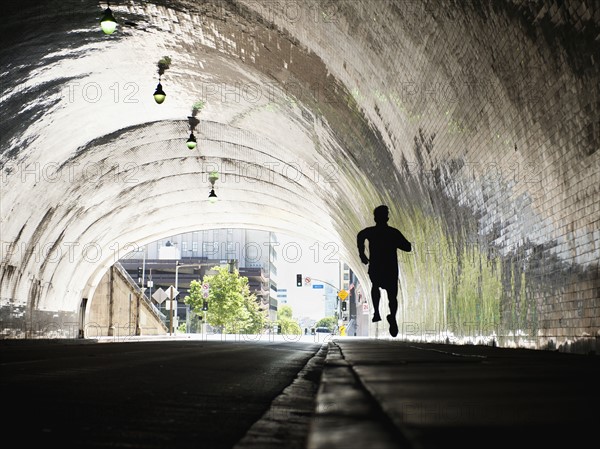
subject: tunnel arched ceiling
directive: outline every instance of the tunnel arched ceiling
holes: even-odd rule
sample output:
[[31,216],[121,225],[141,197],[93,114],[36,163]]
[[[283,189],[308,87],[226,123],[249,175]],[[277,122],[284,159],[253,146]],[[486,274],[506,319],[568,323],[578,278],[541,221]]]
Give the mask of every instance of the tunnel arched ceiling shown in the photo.
[[[114,35],[104,35],[97,24],[106,4],[88,1],[24,2],[8,6],[3,24],[2,81],[1,309],[4,328],[30,326],[34,321],[75,319],[81,297],[90,296],[103,273],[124,251],[173,233],[217,227],[246,227],[267,229],[340,244],[341,253],[366,284],[366,272],[355,254],[356,231],[372,223],[372,209],[383,202],[391,207],[391,222],[414,243],[415,251],[401,259],[402,320],[417,323],[417,328],[505,333],[525,330],[532,339],[570,341],[599,331],[599,226],[600,118],[599,79],[600,9],[597,2],[511,1],[239,1],[110,2],[119,24]],[[167,55],[172,61],[161,77],[167,100],[158,106],[151,97],[158,80],[157,63]],[[208,203],[209,172],[218,171],[216,204]],[[185,147],[193,115],[198,146],[193,152]],[[200,100],[204,106],[198,111],[191,110]]]

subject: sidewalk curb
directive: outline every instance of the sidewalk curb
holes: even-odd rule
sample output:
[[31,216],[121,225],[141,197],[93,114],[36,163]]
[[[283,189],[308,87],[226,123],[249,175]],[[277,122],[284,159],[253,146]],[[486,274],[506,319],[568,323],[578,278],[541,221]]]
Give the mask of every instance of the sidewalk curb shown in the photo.
[[305,449],[311,419],[314,415],[315,405],[315,399],[318,389],[325,357],[327,353],[327,346],[325,342],[299,372],[293,382],[287,387],[273,401],[268,411],[256,422],[252,426],[241,440],[232,449]]
[[400,433],[378,403],[362,383],[351,365],[346,361],[340,348],[334,340],[328,343],[328,349],[316,401],[317,405],[315,416],[311,423],[311,430],[308,440],[307,449],[330,449],[334,447],[343,447],[349,449],[405,449],[413,447]]

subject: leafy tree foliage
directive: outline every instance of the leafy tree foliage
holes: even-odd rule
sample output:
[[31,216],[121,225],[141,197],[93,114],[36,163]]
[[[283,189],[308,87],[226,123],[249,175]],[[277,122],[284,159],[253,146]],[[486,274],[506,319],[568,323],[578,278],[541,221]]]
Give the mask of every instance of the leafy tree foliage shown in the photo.
[[288,335],[300,335],[302,331],[298,323],[292,318],[293,312],[291,306],[287,305],[283,305],[278,307],[277,318],[278,324],[281,328],[280,333]]
[[330,330],[329,331],[333,332],[337,324],[337,321],[335,317],[326,317],[321,319],[315,324],[315,328],[320,327],[326,327]]
[[[238,271],[230,273],[228,268],[216,266],[211,269],[217,273],[213,275],[205,275],[202,281],[191,281],[189,295],[184,298],[185,303],[190,305],[196,314],[201,314],[205,299],[208,304],[207,321],[211,326],[216,327],[227,333],[258,333],[263,330],[265,323],[265,318],[256,301],[256,296],[250,292],[247,277],[240,276]],[[205,282],[209,284],[209,294],[207,299],[202,296],[202,286]]]

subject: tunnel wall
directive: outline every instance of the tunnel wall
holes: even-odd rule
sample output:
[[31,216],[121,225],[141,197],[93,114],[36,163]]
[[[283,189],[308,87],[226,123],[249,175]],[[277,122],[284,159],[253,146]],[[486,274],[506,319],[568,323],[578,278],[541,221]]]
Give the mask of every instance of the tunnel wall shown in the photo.
[[[414,253],[401,255],[401,320],[407,338],[492,342],[496,344],[583,351],[595,350],[600,315],[599,244],[600,129],[599,74],[598,63],[600,10],[595,2],[347,2],[332,6],[327,24],[307,14],[290,21],[290,11],[264,6],[277,23],[314,51],[342,84],[365,118],[373,139],[357,153],[347,146],[363,171],[354,178],[357,187],[369,180],[380,193],[378,200],[392,206],[391,224],[399,227],[414,244]],[[371,209],[348,202],[339,207],[354,212],[345,218],[351,225],[339,230],[347,243],[352,241],[353,233],[369,221]],[[356,127],[336,123],[338,134],[356,137]],[[368,285],[364,269],[355,257],[353,267]],[[386,167],[391,153],[396,167]],[[370,333],[382,332],[373,325]]]
[[[108,113],[99,102],[94,110],[94,122],[80,127],[68,149],[52,127],[52,119],[73,120],[92,110],[89,103],[66,104],[51,97],[38,101],[39,90],[57,91],[71,79],[113,81],[111,72],[87,73],[75,61],[97,61],[93,50],[82,48],[87,42],[105,58],[120,42],[143,60],[156,45],[182,63],[170,71],[171,92],[186,92],[212,81],[228,83],[273,80],[287,92],[289,98],[247,108],[211,97],[207,111],[214,121],[228,124],[219,136],[225,150],[233,142],[241,147],[254,134],[268,138],[267,158],[283,148],[281,158],[332,163],[336,168],[335,182],[290,187],[291,202],[284,188],[278,206],[254,203],[263,215],[253,215],[251,224],[260,227],[277,218],[278,230],[292,233],[307,229],[338,236],[341,257],[349,262],[366,286],[369,280],[355,250],[356,232],[371,223],[372,208],[383,202],[391,207],[391,220],[414,244],[414,252],[401,256],[401,328],[407,338],[484,338],[497,344],[581,350],[592,348],[600,325],[599,260],[600,109],[598,63],[600,13],[597,2],[360,1],[299,2],[300,14],[287,3],[253,1],[161,4],[128,2],[118,7],[120,15],[129,12],[147,28],[140,34],[127,30],[109,45],[98,37],[96,17],[77,1],[69,20],[59,22],[48,47],[8,32],[11,55],[2,54],[2,61],[14,69],[1,74],[5,87],[34,82],[48,61],[71,60],[70,71],[10,97],[3,111],[2,161],[47,162],[53,153],[87,162],[97,157],[109,161],[102,151],[143,155],[157,175],[168,175],[181,160],[166,161],[158,147],[172,151],[168,122],[182,113],[159,116],[128,104],[127,114]],[[166,212],[153,205],[153,219],[124,200],[136,189],[129,185],[98,189],[91,185],[71,185],[46,196],[48,185],[17,182],[22,173],[8,173],[4,164],[2,216],[2,311],[10,319],[31,321],[37,313],[68,314],[82,294],[81,277],[89,278],[94,269],[72,260],[57,267],[33,258],[34,246],[101,236],[106,248],[116,235],[143,240],[166,231]],[[152,191],[149,201],[183,198],[175,183],[148,181],[135,185]],[[196,219],[204,226],[222,224],[219,214],[196,214],[186,196],[177,207],[191,211],[180,231],[191,230]],[[239,203],[232,203],[227,216],[286,180],[238,190]],[[110,117],[127,117],[121,128],[158,119],[157,127],[140,127],[115,138]],[[106,204],[88,208],[84,196],[122,201],[112,211]],[[132,137],[145,143],[130,148],[110,145]],[[37,29],[54,24],[45,10]],[[114,59],[113,71],[128,73],[123,61]],[[250,134],[233,132],[235,127],[250,129]],[[311,200],[309,208],[298,197]],[[80,33],[60,33],[79,28]]]

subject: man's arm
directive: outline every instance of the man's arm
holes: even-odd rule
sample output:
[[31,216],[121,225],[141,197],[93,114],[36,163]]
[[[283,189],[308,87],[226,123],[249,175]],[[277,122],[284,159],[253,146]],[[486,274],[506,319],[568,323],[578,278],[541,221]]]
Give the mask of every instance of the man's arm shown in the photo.
[[410,252],[412,250],[412,246],[411,244],[398,229],[397,231],[397,238],[396,247],[406,252]]
[[369,260],[365,254],[365,244],[366,234],[365,230],[363,230],[358,233],[357,238],[357,245],[360,258],[363,264],[368,264]]

